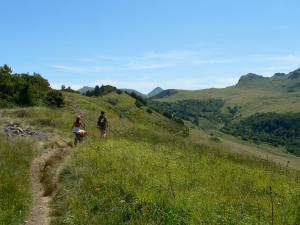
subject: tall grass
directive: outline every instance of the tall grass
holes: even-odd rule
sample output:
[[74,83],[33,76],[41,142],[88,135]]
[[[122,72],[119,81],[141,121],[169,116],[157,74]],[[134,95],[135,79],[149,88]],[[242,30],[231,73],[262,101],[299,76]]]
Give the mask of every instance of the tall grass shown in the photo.
[[300,186],[293,171],[282,171],[275,166],[271,167],[267,164],[238,156],[224,154],[213,149],[207,150],[201,147],[172,143],[154,143],[117,139],[103,141],[91,140],[77,150],[62,173],[60,179],[60,192],[53,201],[54,215],[53,225],[74,224],[78,225],[95,224],[173,224],[273,224],[300,224],[300,203],[299,198]]
[[28,212],[29,207],[31,203],[30,184],[30,164],[33,154],[31,146],[27,141],[23,140],[9,140],[1,135],[0,138],[0,225],[7,225],[22,224]]

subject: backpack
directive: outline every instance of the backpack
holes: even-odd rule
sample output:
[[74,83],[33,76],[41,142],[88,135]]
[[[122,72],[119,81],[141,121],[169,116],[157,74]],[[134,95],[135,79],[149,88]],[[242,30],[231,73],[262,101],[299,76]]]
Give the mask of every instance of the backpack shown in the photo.
[[102,128],[106,128],[107,123],[107,119],[103,116],[100,116],[98,120],[98,127]]

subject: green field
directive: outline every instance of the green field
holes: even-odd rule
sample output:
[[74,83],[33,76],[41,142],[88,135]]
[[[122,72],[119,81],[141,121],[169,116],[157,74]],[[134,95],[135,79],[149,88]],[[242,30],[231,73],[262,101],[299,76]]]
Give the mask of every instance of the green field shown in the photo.
[[296,112],[300,112],[300,106],[299,73],[299,69],[287,74],[276,74],[272,77],[268,78],[252,74],[249,74],[242,76],[237,84],[233,86],[225,88],[215,88],[193,91],[177,90],[174,94],[164,97],[155,99],[155,100],[169,102],[173,102],[190,99],[200,100],[215,99],[221,99],[225,101],[225,107],[230,106],[241,106],[241,110],[240,114],[243,118],[258,112],[275,112],[279,113]]
[[61,174],[60,179],[61,189],[59,194],[54,200],[53,204],[55,220],[52,224],[174,224],[271,224],[272,218],[272,202],[270,198],[274,198],[274,224],[296,224],[300,223],[299,200],[300,185],[298,175],[291,170],[280,169],[273,165],[235,155],[226,154],[215,149],[197,146],[189,146],[171,143],[157,143],[111,139],[103,142],[91,139],[77,149]]
[[0,225],[17,225],[23,223],[29,211],[31,203],[30,178],[30,164],[33,156],[33,152],[32,147],[30,142],[23,140],[16,140],[13,142],[8,141],[2,134],[0,137]]
[[160,101],[174,102],[175,101],[190,99],[203,100],[214,98],[215,99],[221,99],[225,100],[226,106],[241,106],[241,115],[244,117],[251,115],[257,112],[276,112],[280,113],[291,112],[299,112],[300,106],[299,96],[300,98],[300,92],[282,92],[274,90],[252,89],[232,87],[222,89],[211,89],[195,91],[180,91],[175,94],[165,98],[157,99]]
[[[78,94],[65,93],[65,106],[61,108],[37,107],[2,109],[0,122],[1,126],[7,122],[17,122],[24,126],[35,128],[50,137],[49,141],[44,143],[38,150],[60,148],[72,141],[71,125],[76,114],[81,114],[90,136],[85,141],[68,154],[67,160],[61,165],[57,187],[51,203],[52,225],[67,224],[222,224],[272,224],[272,220],[277,224],[296,224],[300,223],[299,200],[300,187],[299,174],[300,163],[280,149],[246,143],[219,133],[212,135],[192,128],[188,133],[186,127],[167,118],[156,112],[148,113],[146,105],[140,108],[135,105],[135,100],[126,94],[112,93],[102,97],[85,97]],[[107,112],[109,123],[109,134],[107,140],[99,140],[96,125],[97,118],[101,109]],[[19,219],[25,218],[30,201],[30,194],[27,198],[12,201],[25,206]],[[29,182],[29,177],[23,175],[19,182]],[[278,159],[266,161],[266,149],[268,149],[268,157]],[[287,159],[291,161],[289,167],[285,166]],[[31,155],[26,154],[27,164]],[[48,174],[55,174],[54,170]]]

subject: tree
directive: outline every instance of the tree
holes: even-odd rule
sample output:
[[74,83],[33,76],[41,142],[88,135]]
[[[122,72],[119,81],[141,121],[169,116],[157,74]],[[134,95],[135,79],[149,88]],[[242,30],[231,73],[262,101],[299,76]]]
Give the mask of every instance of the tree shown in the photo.
[[47,105],[50,106],[62,107],[64,104],[64,98],[61,92],[56,90],[52,90],[48,92],[45,99]]
[[93,95],[98,96],[100,95],[100,87],[97,85],[96,85],[94,90],[93,93],[94,91]]
[[28,83],[25,83],[21,89],[16,100],[19,105],[24,106],[30,106],[35,105],[35,100],[32,88],[30,86]]
[[4,64],[4,66],[0,67],[0,73],[5,74],[11,74],[12,72],[12,70],[8,65]]

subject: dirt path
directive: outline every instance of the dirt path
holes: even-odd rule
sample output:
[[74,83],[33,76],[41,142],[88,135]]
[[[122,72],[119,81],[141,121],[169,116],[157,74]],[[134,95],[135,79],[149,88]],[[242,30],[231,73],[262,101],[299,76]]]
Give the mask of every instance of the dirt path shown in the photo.
[[51,153],[45,153],[33,160],[30,170],[31,174],[31,178],[32,200],[32,207],[30,215],[28,220],[26,224],[31,225],[49,225],[50,223],[50,210],[48,204],[49,200],[50,202],[50,197],[46,196],[44,196],[44,192],[42,183],[40,181],[42,168],[43,168],[47,160],[51,155]]
[[[66,148],[54,149],[49,150],[49,151],[42,154],[33,160],[30,170],[31,174],[32,203],[31,211],[28,219],[25,224],[28,225],[50,225],[51,217],[51,211],[49,205],[50,200],[51,202],[51,194],[55,191],[58,179],[59,174],[63,167],[63,162],[65,161],[67,154],[70,150],[67,146]],[[45,191],[43,183],[41,178],[46,175],[43,173],[47,172],[48,165],[52,171],[53,176],[50,177],[53,187],[52,192],[45,195]]]

